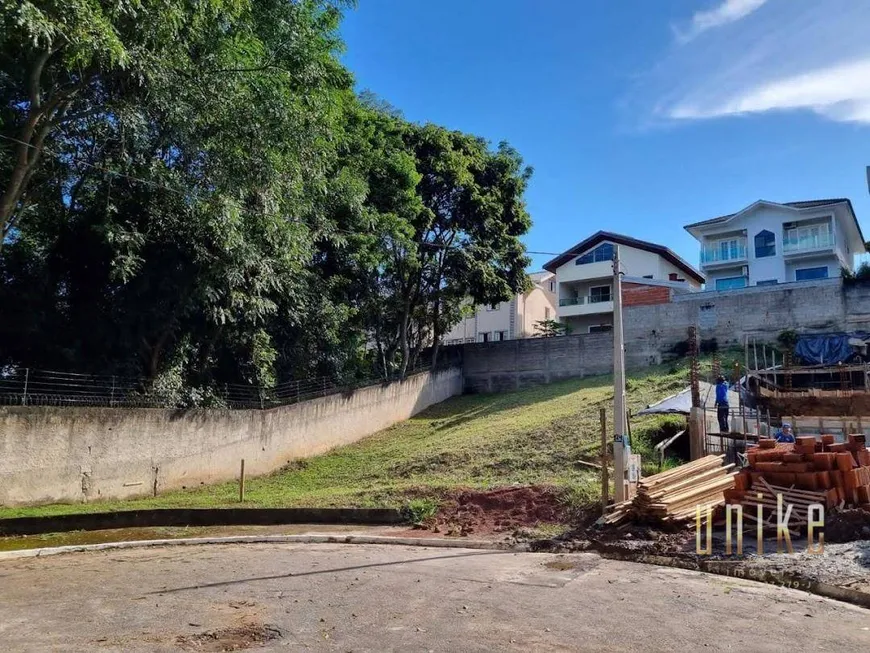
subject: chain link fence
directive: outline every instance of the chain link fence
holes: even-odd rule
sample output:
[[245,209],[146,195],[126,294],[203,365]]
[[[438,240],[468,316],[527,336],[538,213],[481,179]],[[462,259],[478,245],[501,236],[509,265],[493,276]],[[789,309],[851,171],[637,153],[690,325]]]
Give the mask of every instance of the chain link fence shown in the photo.
[[[373,378],[347,383],[339,383],[329,377],[318,377],[285,381],[268,388],[251,385],[232,383],[199,388],[164,387],[143,378],[51,371],[31,368],[7,367],[0,370],[0,405],[176,408],[199,407],[241,409],[266,409],[386,382],[381,378]],[[431,366],[418,366],[408,373],[429,371]]]

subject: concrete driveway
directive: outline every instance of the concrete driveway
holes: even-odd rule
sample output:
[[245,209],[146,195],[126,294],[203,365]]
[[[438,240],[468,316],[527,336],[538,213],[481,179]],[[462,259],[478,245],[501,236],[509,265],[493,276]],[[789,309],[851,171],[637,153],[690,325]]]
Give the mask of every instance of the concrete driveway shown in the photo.
[[367,545],[266,544],[169,547],[78,554],[0,562],[0,651],[197,651],[248,650],[291,651],[632,651],[717,650],[738,651],[852,651],[870,647],[870,611],[791,590],[693,572],[604,560],[593,554],[562,555]]

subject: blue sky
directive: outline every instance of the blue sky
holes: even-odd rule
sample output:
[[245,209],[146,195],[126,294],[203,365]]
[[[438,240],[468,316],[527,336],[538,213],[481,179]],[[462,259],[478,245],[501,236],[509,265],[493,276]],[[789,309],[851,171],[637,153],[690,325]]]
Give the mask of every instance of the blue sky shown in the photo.
[[[355,75],[359,89],[369,89],[400,109],[409,120],[435,123],[513,144],[535,171],[526,199],[535,224],[525,240],[530,250],[561,252],[600,228],[666,244],[696,266],[699,251],[682,225],[738,210],[759,198],[779,201],[849,196],[866,233],[870,234],[870,206],[865,169],[870,160],[870,2],[863,0],[444,0],[359,0],[358,9],[348,12],[342,30],[348,49],[343,59]],[[535,255],[533,269],[550,257]]]

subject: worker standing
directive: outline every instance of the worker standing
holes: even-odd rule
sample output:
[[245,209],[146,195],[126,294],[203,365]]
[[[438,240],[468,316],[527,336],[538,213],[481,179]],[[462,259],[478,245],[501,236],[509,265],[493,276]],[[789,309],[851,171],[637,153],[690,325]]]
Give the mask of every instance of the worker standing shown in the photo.
[[725,433],[729,432],[728,418],[729,414],[728,391],[728,385],[724,377],[720,375],[717,377],[715,389],[715,401],[717,409],[717,415],[720,433]]

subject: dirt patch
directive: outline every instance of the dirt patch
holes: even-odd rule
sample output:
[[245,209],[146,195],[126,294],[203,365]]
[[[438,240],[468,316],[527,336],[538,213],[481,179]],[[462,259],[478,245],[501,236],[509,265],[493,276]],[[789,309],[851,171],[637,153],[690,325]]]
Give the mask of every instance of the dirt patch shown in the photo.
[[261,646],[284,637],[284,632],[280,627],[268,624],[262,625],[247,624],[238,627],[209,631],[191,635],[182,635],[177,637],[176,642],[182,650],[214,653],[242,650]]
[[862,540],[870,540],[870,511],[863,508],[856,508],[831,512],[825,516],[824,534],[826,543],[844,543]]
[[498,533],[525,528],[533,528],[542,524],[556,524],[569,522],[571,515],[570,507],[562,500],[562,494],[559,489],[546,486],[523,486],[484,491],[466,490],[444,497],[434,519],[433,530],[453,535]]

